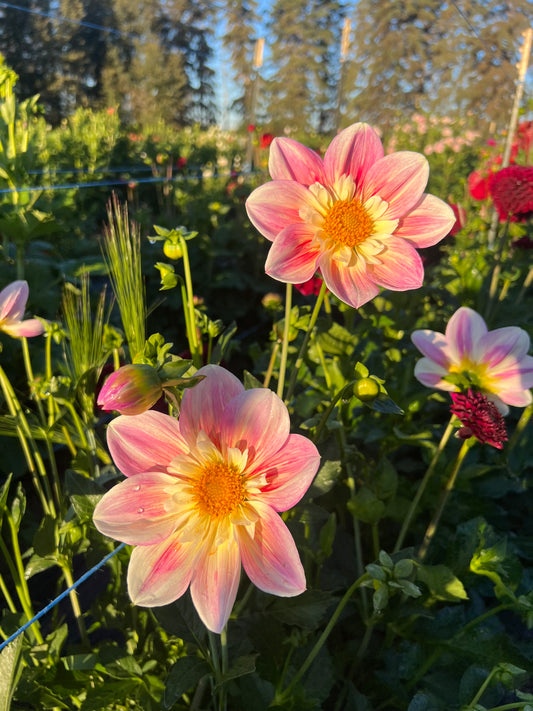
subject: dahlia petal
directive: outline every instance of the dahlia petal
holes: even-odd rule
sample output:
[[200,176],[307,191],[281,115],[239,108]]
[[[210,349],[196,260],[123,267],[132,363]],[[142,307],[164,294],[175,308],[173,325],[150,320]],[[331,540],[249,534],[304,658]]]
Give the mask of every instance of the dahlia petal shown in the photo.
[[400,291],[419,288],[423,284],[424,270],[421,258],[413,245],[405,240],[392,236],[388,236],[385,241],[386,249],[379,254],[380,264],[371,263],[368,268],[370,274],[377,284],[385,288]]
[[316,201],[309,190],[295,181],[289,180],[280,181],[276,180],[267,183],[255,189],[248,198],[245,205],[249,219],[259,232],[268,240],[273,241],[284,228],[294,223],[301,223],[300,208],[308,206],[316,207]]
[[436,363],[428,358],[421,358],[415,365],[414,374],[417,380],[427,387],[435,388],[452,392],[457,390],[456,386],[444,379],[449,373],[448,369]]
[[485,322],[481,316],[476,312],[468,307],[460,307],[453,315],[450,319],[446,328],[446,336],[449,346],[451,357],[455,359],[459,362],[465,357],[469,357],[478,362],[481,355],[479,347],[480,340],[487,332],[487,327]]
[[376,131],[366,123],[357,123],[340,132],[330,143],[324,157],[324,166],[328,183],[333,184],[343,175],[350,175],[356,185],[359,185],[363,177],[374,163],[382,158],[384,154],[382,143]]
[[187,441],[191,442],[195,441],[199,432],[203,430],[216,444],[221,424],[224,418],[224,412],[228,402],[238,395],[244,392],[244,387],[237,377],[221,366],[210,364],[199,369],[196,374],[205,376],[205,378],[192,388],[186,390],[183,396],[179,421],[181,432]]
[[273,180],[292,180],[303,185],[308,186],[316,182],[323,184],[325,180],[323,164],[322,160],[317,153],[293,139],[283,137],[274,139],[270,147],[268,168]]
[[10,320],[1,324],[0,329],[9,335],[18,338],[27,337],[25,338],[41,335],[44,331],[44,327],[42,323],[39,319],[29,319],[22,321],[15,320],[11,322]]
[[221,424],[220,438],[222,443],[228,447],[237,447],[242,450],[248,448],[248,459],[249,465],[256,469],[262,462],[267,461],[285,445],[290,433],[290,421],[287,409],[282,400],[269,389],[256,388],[243,392],[228,403]]
[[429,359],[433,361],[445,370],[449,367],[450,360],[447,341],[444,335],[438,332],[425,329],[414,331],[411,335],[411,339],[413,343],[420,352]]
[[264,503],[269,505],[276,511],[286,511],[298,503],[307,490],[315,476],[320,462],[320,456],[316,447],[308,438],[297,434],[291,434],[283,447],[268,459],[267,467],[261,472],[266,476],[267,484],[261,487],[259,498]]
[[176,478],[160,472],[148,472],[138,474],[121,482],[108,491],[100,500],[94,509],[93,520],[98,530],[105,535],[132,545],[143,545],[159,543],[169,537],[175,530],[179,514],[172,498],[172,490],[176,488]]
[[455,223],[455,216],[452,208],[439,198],[429,194],[424,194],[418,203],[411,211],[400,219],[395,235],[411,241],[419,248],[433,246],[450,233]]
[[206,551],[197,561],[191,583],[191,594],[194,605],[201,619],[208,629],[216,633],[220,633],[226,624],[232,610],[238,590],[241,568],[241,562],[239,548],[236,540],[232,537]]
[[317,260],[320,253],[320,248],[318,244],[313,245],[313,239],[316,233],[316,228],[305,224],[293,224],[284,229],[276,238],[270,248],[265,265],[265,271],[273,278],[286,283],[303,283],[312,278],[316,270]]
[[259,519],[255,525],[253,537],[250,533],[251,527],[240,526],[236,528],[243,567],[250,580],[262,591],[283,597],[289,597],[301,594],[306,588],[305,574],[293,538],[279,515],[267,505],[256,501],[254,505],[259,515]]
[[187,445],[180,433],[180,429],[177,420],[170,416],[156,411],[147,411],[141,414],[130,416],[122,415],[111,421],[107,430],[107,441],[111,455],[116,466],[124,475],[129,476],[156,469],[164,469],[176,455],[189,451]]
[[329,290],[343,302],[353,307],[358,308],[372,299],[379,293],[380,289],[368,274],[365,261],[359,257],[354,265],[349,266],[339,262],[327,255],[322,255],[319,261],[319,269]]
[[27,282],[23,280],[18,280],[11,283],[0,292],[0,322],[5,319],[19,320],[23,317],[29,293],[29,288]]
[[479,350],[482,354],[482,358],[483,362],[487,363],[491,369],[499,367],[503,362],[508,360],[515,363],[521,361],[528,352],[530,345],[530,340],[526,331],[520,328],[511,326],[497,329],[488,332],[480,339]]
[[518,407],[527,407],[533,400],[532,393],[528,390],[520,390],[518,391],[506,390],[502,392],[498,391],[498,396],[505,404]]
[[509,359],[508,363],[503,362],[498,369],[490,370],[488,373],[489,377],[497,379],[497,387],[493,387],[500,395],[505,389],[519,391],[526,390],[533,387],[533,357],[528,356],[518,363],[513,359]]
[[387,219],[401,218],[417,205],[424,192],[429,174],[429,166],[425,157],[418,153],[407,151],[400,151],[384,157],[371,166],[363,179],[363,197],[364,201],[377,194],[380,198],[388,203]]
[[183,595],[189,585],[198,553],[198,546],[193,544],[180,544],[175,535],[162,542],[154,545],[136,546],[132,552],[128,568],[127,581],[129,595],[134,604],[149,607],[163,606],[176,600]]

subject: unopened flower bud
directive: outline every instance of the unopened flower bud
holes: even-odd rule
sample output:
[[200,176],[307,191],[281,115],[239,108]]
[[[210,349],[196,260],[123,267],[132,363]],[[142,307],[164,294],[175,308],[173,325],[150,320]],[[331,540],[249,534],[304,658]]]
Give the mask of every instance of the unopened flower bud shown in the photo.
[[115,410],[124,415],[135,415],[140,414],[151,408],[161,396],[163,392],[162,385],[156,369],[149,365],[143,364],[129,364],[119,368],[107,378],[98,396],[97,405],[105,411]]
[[355,396],[363,402],[368,402],[374,400],[379,393],[379,385],[371,376],[357,380],[353,387],[353,392]]

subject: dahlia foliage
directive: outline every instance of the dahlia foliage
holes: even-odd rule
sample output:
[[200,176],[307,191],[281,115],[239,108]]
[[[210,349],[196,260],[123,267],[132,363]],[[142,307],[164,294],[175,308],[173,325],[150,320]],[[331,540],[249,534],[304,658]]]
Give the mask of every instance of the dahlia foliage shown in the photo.
[[282,401],[269,389],[245,390],[237,378],[221,367],[209,364],[198,371],[205,379],[184,394],[179,419],[154,411],[132,416],[119,416],[108,426],[108,445],[116,466],[128,477],[103,496],[94,512],[94,522],[101,533],[135,546],[128,568],[128,591],[134,603],[145,606],[165,605],[179,598],[189,586],[194,604],[205,625],[214,632],[220,632],[229,618],[239,585],[241,562],[250,580],[261,590],[283,597],[298,595],[306,589],[305,575],[292,537],[278,513],[293,507],[305,493],[317,471],[320,455],[311,440],[291,432],[288,411]]
[[403,150],[386,156],[379,135],[367,124],[357,123],[339,133],[330,144],[322,160],[317,153],[290,138],[276,138],[270,146],[269,171],[273,180],[253,191],[245,204],[249,218],[262,235],[272,242],[266,263],[266,273],[280,281],[295,284],[305,283],[319,271],[330,291],[347,304],[357,308],[374,298],[382,288],[401,291],[418,288],[422,285],[424,270],[417,248],[434,245],[447,235],[456,221],[452,209],[437,197],[424,193],[429,174],[428,161],[420,154]]

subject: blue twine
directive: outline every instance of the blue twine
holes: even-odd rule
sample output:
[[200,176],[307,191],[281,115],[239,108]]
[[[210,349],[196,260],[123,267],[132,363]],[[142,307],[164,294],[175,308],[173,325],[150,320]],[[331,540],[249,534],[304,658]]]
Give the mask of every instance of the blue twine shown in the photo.
[[8,638],[0,644],[0,652],[10,643],[14,640],[34,623],[52,609],[73,590],[77,588],[80,584],[86,580],[107,562],[117,553],[124,548],[126,544],[122,543],[113,551],[107,555],[97,564],[84,574],[67,589],[59,595],[50,603],[27,622]]
[[[190,180],[198,180],[201,176],[184,176],[178,175],[170,178],[166,177],[133,178],[116,181],[94,181],[83,183],[73,183],[44,186],[28,186],[16,188],[6,188],[0,189],[0,194],[47,191],[93,187],[105,187],[127,185],[130,181],[136,184],[147,183],[172,182]],[[214,178],[223,177],[230,177],[230,173],[219,173],[216,175],[209,176]]]

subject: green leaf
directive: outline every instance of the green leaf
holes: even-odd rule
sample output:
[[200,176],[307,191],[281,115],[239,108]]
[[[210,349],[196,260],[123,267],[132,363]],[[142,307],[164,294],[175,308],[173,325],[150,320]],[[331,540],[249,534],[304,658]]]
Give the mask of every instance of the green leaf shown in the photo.
[[330,491],[340,477],[342,471],[341,462],[337,460],[327,460],[322,466],[318,472],[311,486],[308,491],[307,496],[312,499],[322,495]]
[[0,654],[0,711],[9,711],[11,704],[11,700],[18,682],[22,668],[20,662],[20,658],[23,640],[23,635],[21,634],[12,642],[4,648]]
[[270,606],[268,611],[278,620],[286,624],[296,626],[308,630],[313,630],[318,627],[335,598],[326,592],[318,590],[308,590],[296,597],[277,600]]
[[167,677],[162,707],[165,710],[171,709],[179,700],[184,693],[194,688],[203,677],[211,673],[210,668],[206,661],[197,657],[186,656],[178,659],[172,667]]
[[26,566],[24,575],[26,580],[28,580],[35,575],[47,569],[56,565],[56,559],[52,556],[44,558],[38,555],[32,555]]
[[350,511],[355,515],[357,519],[365,523],[371,524],[375,524],[385,515],[386,507],[384,503],[378,499],[375,493],[368,488],[363,486],[349,501],[347,505]]
[[96,505],[101,498],[101,495],[74,495],[70,497],[72,505],[81,522],[84,522],[92,520],[94,509]]
[[255,660],[259,654],[255,653],[237,658],[223,678],[223,683],[230,680],[254,673],[256,670]]
[[441,601],[458,602],[469,599],[461,581],[457,578],[449,568],[443,565],[420,565],[417,570],[417,579],[426,585],[433,599]]
[[243,370],[243,383],[246,390],[258,388],[264,388],[263,383],[247,370]]
[[212,352],[210,362],[216,364],[220,364],[229,351],[233,336],[237,330],[237,325],[233,320],[219,337],[215,346]]
[[42,520],[33,538],[33,546],[35,554],[43,558],[56,552],[58,541],[58,537],[55,518],[48,514],[47,513]]

